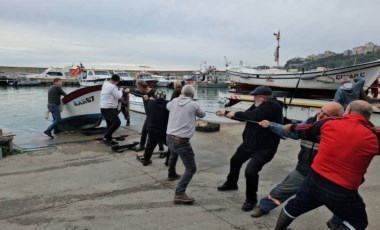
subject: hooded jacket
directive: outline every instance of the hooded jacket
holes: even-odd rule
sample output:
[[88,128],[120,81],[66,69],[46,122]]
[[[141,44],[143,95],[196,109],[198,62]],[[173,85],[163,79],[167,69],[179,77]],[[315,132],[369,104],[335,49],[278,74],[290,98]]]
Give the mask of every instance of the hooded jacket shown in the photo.
[[360,77],[356,79],[354,83],[345,83],[344,85],[340,86],[336,92],[333,100],[339,103],[345,108],[346,108],[348,104],[352,101],[361,99],[360,98],[360,94],[365,82],[364,78]]
[[174,99],[167,104],[167,108],[169,111],[169,118],[167,130],[167,134],[172,135],[183,138],[191,138],[194,134],[196,123],[196,117],[203,118],[206,114],[200,107],[197,103],[192,100],[192,98],[181,95],[179,97]]
[[255,150],[262,150],[264,149],[277,150],[280,141],[280,137],[271,131],[270,129],[264,128],[257,124],[249,121],[259,121],[266,120],[277,123],[282,123],[282,108],[279,102],[275,100],[271,99],[263,103],[257,107],[253,105],[247,110],[243,112],[236,112],[233,119],[241,121],[247,121],[243,134],[243,144],[248,148]]

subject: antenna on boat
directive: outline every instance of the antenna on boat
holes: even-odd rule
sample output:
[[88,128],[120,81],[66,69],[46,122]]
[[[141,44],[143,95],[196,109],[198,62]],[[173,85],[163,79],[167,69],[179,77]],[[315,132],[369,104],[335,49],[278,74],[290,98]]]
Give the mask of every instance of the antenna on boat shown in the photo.
[[280,29],[277,33],[273,33],[274,36],[276,36],[277,44],[277,46],[274,54],[275,58],[275,60],[274,58],[275,62],[277,62],[277,68],[279,68],[279,54],[280,44],[279,46],[280,42]]
[[224,56],[225,62],[225,66],[228,67],[228,61],[226,56]]

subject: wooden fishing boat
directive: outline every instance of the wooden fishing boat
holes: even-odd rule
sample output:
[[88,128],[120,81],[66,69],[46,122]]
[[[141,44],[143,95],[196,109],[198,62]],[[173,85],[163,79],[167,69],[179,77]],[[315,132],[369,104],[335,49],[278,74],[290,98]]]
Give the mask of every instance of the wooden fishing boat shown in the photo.
[[63,131],[66,130],[79,130],[93,128],[99,126],[102,120],[102,116],[100,110],[100,94],[102,85],[95,85],[78,89],[70,93],[63,98],[63,107],[61,115],[62,119],[58,125],[59,129]]
[[369,62],[346,67],[330,69],[320,68],[310,71],[304,71],[306,72],[278,69],[266,69],[250,68],[242,66],[236,67],[227,67],[227,73],[230,77],[232,86],[235,90],[234,92],[244,94],[248,93],[254,89],[255,87],[263,85],[271,87],[275,91],[282,91],[295,92],[295,97],[302,98],[333,98],[336,90],[345,81],[358,77],[364,77],[365,81],[364,90],[368,89],[380,75],[380,60]]

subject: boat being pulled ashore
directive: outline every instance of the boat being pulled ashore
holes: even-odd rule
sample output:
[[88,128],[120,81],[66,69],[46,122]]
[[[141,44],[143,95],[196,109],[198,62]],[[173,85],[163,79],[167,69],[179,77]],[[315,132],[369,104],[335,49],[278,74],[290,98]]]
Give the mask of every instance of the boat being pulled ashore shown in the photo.
[[61,115],[62,119],[59,123],[58,126],[61,131],[70,130],[79,130],[93,128],[99,126],[102,120],[102,116],[100,112],[100,94],[102,85],[95,85],[78,89],[68,94],[62,99],[63,107]]
[[304,71],[277,69],[269,69],[251,68],[243,66],[233,67],[227,67],[227,73],[230,78],[232,86],[236,90],[233,92],[244,94],[248,93],[256,87],[262,85],[271,87],[274,91],[285,91],[296,92],[295,97],[306,98],[333,98],[336,90],[345,81],[359,77],[363,77],[365,80],[364,90],[366,90],[380,77],[380,60],[369,62],[346,67],[330,69],[323,68],[319,68],[315,70],[308,71]]

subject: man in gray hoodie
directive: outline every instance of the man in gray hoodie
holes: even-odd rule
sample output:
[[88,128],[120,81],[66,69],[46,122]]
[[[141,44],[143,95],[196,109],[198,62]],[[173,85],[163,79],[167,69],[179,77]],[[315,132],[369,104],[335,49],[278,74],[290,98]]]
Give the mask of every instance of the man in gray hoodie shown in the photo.
[[335,94],[334,99],[334,100],[342,105],[344,109],[346,108],[349,103],[355,100],[359,100],[360,98],[361,91],[365,83],[365,81],[363,77],[358,77],[353,80],[351,80],[343,81],[343,85],[339,87]]
[[178,156],[180,156],[185,167],[185,171],[181,179],[178,184],[175,192],[174,203],[177,204],[181,203],[190,204],[194,203],[194,198],[189,197],[186,193],[186,188],[196,171],[196,166],[193,149],[192,148],[189,141],[194,134],[196,123],[196,117],[203,118],[206,114],[193,99],[195,92],[194,86],[187,85],[182,88],[180,97],[174,99],[167,104],[167,108],[169,111],[169,118],[167,130],[167,138],[166,136],[167,145],[171,153],[169,161],[169,171],[168,180],[178,177],[175,168]]

